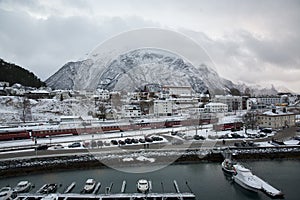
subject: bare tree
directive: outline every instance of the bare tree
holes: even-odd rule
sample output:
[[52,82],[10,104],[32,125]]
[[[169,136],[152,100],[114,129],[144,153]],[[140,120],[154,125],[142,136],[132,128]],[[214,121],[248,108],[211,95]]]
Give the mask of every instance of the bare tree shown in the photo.
[[250,129],[251,127],[252,130],[256,128],[257,124],[257,114],[254,112],[247,112],[245,115],[244,114],[242,119],[244,123],[245,127],[245,133],[247,133],[247,129]]
[[23,99],[22,106],[22,113],[21,120],[25,123],[27,121],[28,121],[32,119],[31,112],[30,102],[29,99],[24,97]]

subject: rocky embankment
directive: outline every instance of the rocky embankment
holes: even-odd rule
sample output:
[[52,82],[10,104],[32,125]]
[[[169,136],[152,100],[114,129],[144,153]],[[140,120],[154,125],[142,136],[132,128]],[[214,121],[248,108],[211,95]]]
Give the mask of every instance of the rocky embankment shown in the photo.
[[[99,153],[77,155],[45,157],[41,157],[22,159],[7,159],[0,162],[0,177],[14,176],[35,173],[41,173],[47,171],[54,171],[76,169],[110,167],[117,167],[117,168],[134,166],[170,164],[178,164],[204,162],[221,162],[224,158],[224,153],[228,149],[216,149],[208,150],[193,149],[181,151],[176,150],[170,151],[138,150],[133,152]],[[253,159],[300,159],[300,147],[295,146],[291,147],[285,147],[273,147],[239,148],[231,148],[230,151],[234,159],[238,160]]]

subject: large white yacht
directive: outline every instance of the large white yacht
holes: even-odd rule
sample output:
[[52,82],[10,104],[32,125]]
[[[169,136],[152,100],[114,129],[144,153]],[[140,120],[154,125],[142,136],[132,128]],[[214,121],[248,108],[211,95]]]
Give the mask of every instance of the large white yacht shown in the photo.
[[258,178],[257,176],[253,175],[251,171],[248,169],[239,164],[235,164],[234,167],[236,171],[236,174],[233,175],[233,180],[238,184],[244,188],[255,192],[262,189],[261,183]]

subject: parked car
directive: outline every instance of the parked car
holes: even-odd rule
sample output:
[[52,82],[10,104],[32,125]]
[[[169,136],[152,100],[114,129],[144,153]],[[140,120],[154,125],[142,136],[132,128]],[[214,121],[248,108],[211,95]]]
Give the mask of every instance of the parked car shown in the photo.
[[153,139],[150,137],[145,137],[145,141],[147,142],[151,142],[149,143],[153,142]]
[[111,140],[111,143],[114,145],[118,145],[118,141],[116,140]]
[[145,143],[145,139],[141,138],[139,140],[140,143]]
[[124,142],[126,141],[121,140],[120,141],[119,139],[118,144],[123,145],[127,144]]
[[82,147],[80,146],[82,145],[78,142],[74,142],[76,143],[73,143],[67,146],[70,148]]
[[39,144],[36,148],[36,150],[47,150],[48,149],[48,145],[44,144],[40,145]]
[[52,145],[52,149],[57,150],[65,148],[60,144],[57,144],[53,146]]
[[136,144],[137,143],[140,141],[137,139],[133,139],[135,138],[131,139],[131,142]]
[[132,144],[132,140],[130,138],[126,138],[128,139],[125,139],[125,143],[128,144]]

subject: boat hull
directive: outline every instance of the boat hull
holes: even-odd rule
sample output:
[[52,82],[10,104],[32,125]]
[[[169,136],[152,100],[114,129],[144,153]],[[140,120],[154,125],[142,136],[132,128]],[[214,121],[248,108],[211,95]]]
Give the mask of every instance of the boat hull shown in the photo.
[[252,187],[239,179],[238,177],[234,176],[233,177],[234,182],[235,182],[239,185],[245,189],[246,189],[253,192],[257,192],[260,190],[257,188]]

